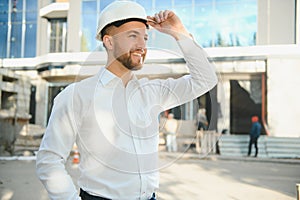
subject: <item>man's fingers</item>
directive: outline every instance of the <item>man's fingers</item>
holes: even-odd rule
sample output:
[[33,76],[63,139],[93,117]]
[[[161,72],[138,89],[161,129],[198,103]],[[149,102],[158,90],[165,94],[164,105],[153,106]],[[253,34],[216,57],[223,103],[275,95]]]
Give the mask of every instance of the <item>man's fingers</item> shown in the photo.
[[156,22],[157,23],[161,23],[165,21],[169,18],[169,14],[172,12],[168,10],[163,10],[165,11],[159,11],[161,12],[157,13],[152,17],[147,18],[149,19],[150,18]]
[[150,25],[153,24],[157,24],[157,22],[151,19],[149,19],[148,18],[147,23],[150,23]]
[[163,22],[168,19],[169,15],[169,13],[172,11],[167,10],[163,10],[165,11],[160,11],[158,15],[159,15],[161,22]]
[[168,19],[169,15],[169,13],[172,11],[166,10],[163,12],[163,17],[165,20]]
[[162,23],[165,19],[164,16],[164,11],[160,11],[158,14],[159,17]]
[[191,37],[191,36],[187,31],[182,23],[176,14],[172,11],[168,10],[163,10],[165,11],[161,11],[153,16],[149,16],[147,17],[148,21],[147,23],[154,28],[159,31],[173,36],[176,40],[178,40],[183,36]]
[[152,27],[155,28],[157,28],[155,27],[159,24],[155,21],[155,18],[150,16],[147,16],[147,24]]

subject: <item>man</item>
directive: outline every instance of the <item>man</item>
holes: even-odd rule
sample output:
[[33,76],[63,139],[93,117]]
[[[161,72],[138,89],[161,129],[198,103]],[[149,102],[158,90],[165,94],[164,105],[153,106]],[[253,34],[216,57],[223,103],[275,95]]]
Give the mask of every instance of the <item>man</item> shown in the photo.
[[178,127],[178,123],[176,119],[174,119],[174,115],[173,113],[169,113],[167,117],[167,119],[164,127],[166,131],[166,147],[168,152],[176,152],[177,150],[176,132]]
[[[81,199],[116,199],[120,200],[155,199],[155,192],[158,188],[159,183],[158,162],[158,154],[159,132],[158,115],[163,111],[187,102],[205,93],[214,87],[217,82],[216,76],[203,51],[193,40],[177,16],[171,11],[162,11],[152,16],[147,17],[144,8],[135,2],[127,1],[115,1],[104,9],[100,15],[97,33],[97,38],[101,40],[107,52],[107,64],[95,75],[80,82],[71,84],[55,98],[54,105],[45,134],[37,156],[37,174],[47,190],[51,199],[80,199],[75,186],[65,168],[65,164],[75,141],[82,158],[79,167],[81,175],[78,181]],[[191,74],[177,79],[160,80],[136,79],[132,71],[140,69],[144,62],[147,51],[146,45],[148,25],[173,37],[181,48]]]
[[251,154],[252,144],[254,144],[255,148],[256,152],[255,150],[255,157],[257,157],[258,153],[258,147],[257,142],[261,132],[261,124],[259,122],[259,118],[257,116],[253,116],[251,119],[252,123],[252,126],[250,132],[250,137],[248,151],[248,156],[252,155]]
[[208,128],[208,122],[206,114],[206,109],[204,108],[200,108],[202,109],[199,109],[197,114],[198,128],[196,129],[201,130],[207,130]]

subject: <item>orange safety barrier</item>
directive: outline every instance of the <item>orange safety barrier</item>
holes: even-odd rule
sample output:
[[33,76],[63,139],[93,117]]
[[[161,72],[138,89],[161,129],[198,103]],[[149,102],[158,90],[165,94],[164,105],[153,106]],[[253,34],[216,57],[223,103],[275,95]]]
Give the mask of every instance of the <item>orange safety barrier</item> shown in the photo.
[[79,157],[79,153],[78,150],[76,150],[74,151],[73,160],[73,164],[78,164],[80,161]]

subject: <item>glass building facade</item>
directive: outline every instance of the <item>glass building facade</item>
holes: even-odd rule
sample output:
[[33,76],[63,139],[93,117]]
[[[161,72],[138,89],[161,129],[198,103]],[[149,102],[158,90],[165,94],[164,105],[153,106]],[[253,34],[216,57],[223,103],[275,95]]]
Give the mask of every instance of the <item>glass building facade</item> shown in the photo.
[[[152,15],[161,10],[174,10],[181,19],[187,28],[193,35],[196,41],[204,47],[251,46],[256,44],[257,20],[257,0],[164,0],[160,1],[156,0],[135,0],[145,8],[148,15]],[[98,16],[102,9],[114,0],[82,0],[82,17],[81,28],[82,32],[81,51],[93,51],[99,46],[95,39]],[[163,39],[158,36],[153,41],[154,33],[150,35],[148,46],[161,46]]]
[[37,6],[37,0],[0,0],[0,5],[0,58],[13,58],[36,57],[36,44],[37,22],[38,11]]
[[[144,6],[148,15],[152,15],[158,11],[167,9],[174,10],[179,16],[187,28],[193,35],[196,41],[204,47],[235,46],[250,46],[256,44],[257,19],[257,0],[165,0],[161,1],[155,0],[135,0],[143,6]],[[36,53],[36,43],[38,8],[38,0],[4,0],[0,2],[0,58],[12,58],[35,57]],[[97,50],[103,50],[102,46],[95,39],[97,20],[100,13],[106,6],[114,0],[82,0],[81,11],[81,51],[85,52]],[[166,44],[164,36],[152,31],[149,36],[148,46],[164,48],[163,44],[168,46],[168,50],[172,44]],[[61,37],[58,43],[53,40],[54,36],[57,32],[52,31],[50,42],[53,46],[48,52],[64,52],[66,49],[66,37],[67,33]],[[65,21],[61,26],[67,26]]]

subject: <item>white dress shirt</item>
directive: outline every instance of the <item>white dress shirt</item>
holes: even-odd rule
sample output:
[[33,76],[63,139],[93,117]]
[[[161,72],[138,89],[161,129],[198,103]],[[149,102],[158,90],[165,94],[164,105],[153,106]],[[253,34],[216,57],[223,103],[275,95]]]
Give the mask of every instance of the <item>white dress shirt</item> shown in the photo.
[[37,156],[37,174],[47,190],[51,199],[71,200],[80,198],[75,186],[65,168],[66,161],[75,141],[77,145],[81,159],[79,167],[81,174],[77,185],[90,194],[118,200],[148,199],[158,189],[159,180],[158,146],[159,132],[158,115],[163,111],[190,101],[204,94],[216,85],[217,79],[214,69],[209,63],[203,50],[191,38],[178,41],[190,72],[190,74],[177,79],[157,80],[149,80],[145,78],[138,80],[134,77],[125,87],[120,79],[105,68],[101,68],[96,75],[79,82],[70,85],[55,98],[54,105],[44,137]]

